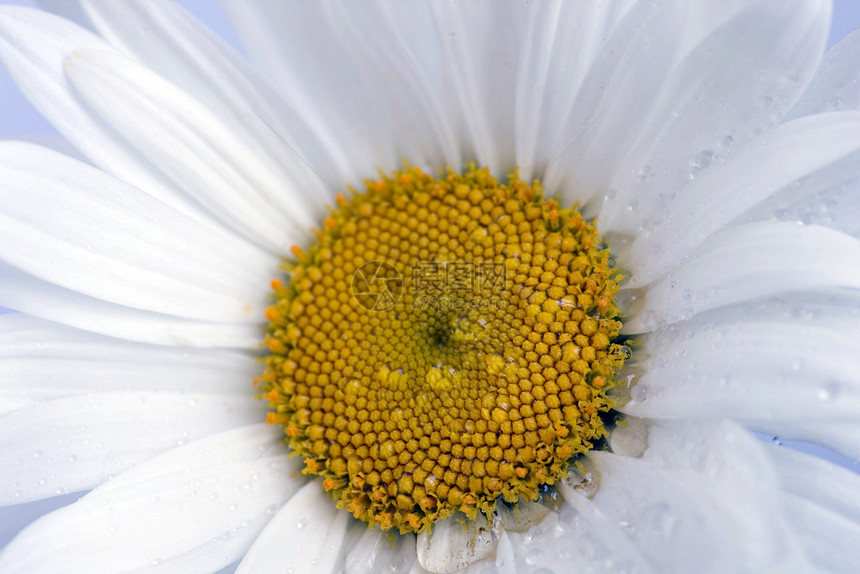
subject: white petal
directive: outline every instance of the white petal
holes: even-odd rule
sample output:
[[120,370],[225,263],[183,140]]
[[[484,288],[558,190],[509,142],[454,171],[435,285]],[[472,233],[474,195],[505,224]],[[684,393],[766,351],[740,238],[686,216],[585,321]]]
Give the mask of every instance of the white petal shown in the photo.
[[281,449],[279,441],[283,429],[265,425],[255,425],[218,434],[170,451],[113,478],[75,503],[43,517],[24,530],[0,555],[0,569],[5,573],[55,573],[78,572],[97,573],[166,571],[187,572],[215,571],[235,561],[243,555],[278,508],[304,483],[298,467]]
[[506,2],[501,10],[498,2],[483,0],[469,3],[444,2],[430,3],[432,21],[437,37],[442,39],[442,69],[451,83],[451,88],[456,95],[471,149],[480,165],[487,167],[495,174],[504,175],[515,163],[514,100],[518,54],[518,29],[523,16],[523,7],[520,3]]
[[256,242],[274,253],[287,254],[292,244],[305,243],[305,230],[309,229],[323,216],[303,200],[286,175],[271,161],[266,161],[265,151],[247,131],[218,116],[182,90],[126,57],[106,51],[76,49],[66,62],[65,69],[69,79],[88,104],[116,130],[135,144],[144,156],[222,222],[238,234]]
[[0,258],[27,273],[81,293],[116,304],[187,318],[215,321],[261,323],[266,302],[268,280],[277,274],[278,260],[228,234],[196,222],[155,199],[93,167],[44,148],[13,142],[0,142],[0,198],[6,208],[0,218]]
[[800,179],[776,193],[753,209],[737,218],[736,223],[773,220],[788,221],[800,221],[807,225],[822,225],[848,234],[860,238],[860,153],[853,153],[844,158]]
[[641,115],[650,119],[634,148],[619,166],[612,180],[610,198],[599,214],[603,229],[632,234],[639,227],[659,218],[676,193],[690,195],[683,187],[707,167],[734,156],[734,149],[779,120],[797,98],[814,72],[822,54],[830,20],[830,3],[822,0],[794,0],[776,3],[765,0],[743,2],[742,7],[720,3],[720,11],[734,12],[726,22],[715,28],[679,63],[666,80],[654,109]]
[[816,116],[784,124],[755,139],[725,162],[707,169],[663,209],[656,224],[652,224],[637,234],[631,248],[618,258],[619,265],[633,273],[625,287],[636,287],[649,283],[676,265],[709,236],[773,193],[816,171],[826,169],[833,164],[860,151],[860,112]]
[[801,540],[808,549],[809,555],[815,565],[829,572],[853,573],[860,570],[860,554],[855,546],[860,538],[860,478],[857,474],[812,456],[788,448],[772,446],[769,450],[783,486],[788,492],[786,503],[786,512],[795,525]]
[[146,345],[88,333],[18,313],[0,314],[0,413],[7,412],[39,401],[92,391],[145,391],[211,392],[249,396],[251,381],[260,374],[262,367],[252,355],[223,349],[207,350]]
[[257,422],[264,418],[265,406],[251,397],[200,393],[126,391],[79,394],[43,402],[0,416],[0,466],[11,470],[4,478],[6,486],[0,490],[0,504],[13,504],[91,488],[112,476],[165,450],[220,431]]
[[456,516],[434,523],[431,531],[424,530],[417,536],[417,550],[418,560],[423,568],[436,574],[446,574],[465,568],[473,563],[493,555],[497,542],[490,523],[482,513],[474,520]]
[[826,53],[817,74],[800,99],[791,111],[789,117],[794,118],[823,112],[839,110],[855,110],[860,109],[860,62],[860,31],[853,31]]
[[342,547],[349,517],[347,512],[337,508],[332,500],[327,497],[319,481],[312,481],[302,488],[276,515],[257,538],[236,570],[237,574],[272,572],[318,572],[322,574],[332,573],[343,562]]
[[[702,315],[691,321],[677,324],[646,336],[638,352],[642,359],[631,364],[631,371],[642,373],[629,393],[633,400],[616,408],[639,417],[673,418],[699,418],[732,417],[757,430],[782,437],[816,441],[844,452],[844,445],[853,443],[847,432],[860,417],[860,308],[857,296],[840,297],[828,304],[823,296],[807,296],[787,300],[747,305]],[[831,442],[841,427],[845,432],[838,443]],[[857,447],[846,453],[857,457]]]
[[258,324],[197,321],[168,316],[117,305],[93,298],[39,279],[5,263],[0,259],[0,305],[38,317],[93,332],[130,340],[174,346],[209,347],[230,347],[246,350],[258,349],[262,340],[262,326]]
[[[802,570],[806,559],[783,514],[775,477],[761,443],[734,424],[657,424],[651,427],[648,450],[640,460],[601,452],[592,452],[586,456],[598,486],[592,502],[596,509],[645,556],[658,572],[702,572]],[[572,498],[571,506],[587,516],[591,511],[586,504],[584,513],[580,508],[582,498],[571,495],[571,487],[566,483],[560,488],[566,500]],[[604,545],[591,552],[610,552],[604,559],[611,559],[617,545],[607,538]],[[635,560],[635,555],[614,559]]]
[[344,567],[344,574],[375,574],[381,572],[404,572],[411,569],[416,560],[415,535],[393,535],[388,532],[363,527],[363,534],[346,556]]
[[277,94],[267,83],[257,76],[244,59],[222,40],[175,4],[160,0],[113,3],[84,1],[84,8],[100,33],[114,45],[133,55],[136,59],[167,80],[191,94],[209,110],[225,121],[237,123],[262,145],[257,152],[265,155],[288,172],[289,178],[302,192],[299,201],[317,202],[319,207],[333,200],[334,193],[328,185],[339,191],[347,180],[341,174],[345,161],[337,143],[329,136],[325,141],[321,130],[311,124]]
[[68,21],[48,13],[15,6],[3,6],[0,10],[0,59],[6,66],[14,81],[36,109],[52,123],[54,127],[98,166],[191,216],[197,218],[205,218],[198,206],[160,174],[153,170],[151,164],[109,126],[93,115],[90,109],[73,93],[65,75],[64,64],[73,50],[82,48],[111,49],[108,44],[93,34]]
[[665,78],[672,66],[681,36],[686,8],[685,3],[660,1],[656,2],[639,2],[630,9],[608,37],[601,43],[599,52],[593,60],[572,107],[572,113],[563,128],[546,165],[538,167],[541,172],[545,168],[544,183],[546,188],[558,191],[564,202],[586,201],[595,194],[606,190],[618,163],[639,135],[646,122],[647,114],[641,113],[652,105]]
[[860,288],[860,277],[855,270],[860,267],[860,241],[827,228],[786,223],[755,223],[723,230],[688,257],[687,261],[665,277],[646,287],[644,295],[631,291],[621,294],[621,298],[636,297],[636,302],[628,307],[630,314],[623,327],[624,333],[641,333],[712,309],[781,293],[830,288]]
[[625,0],[605,4],[556,1],[534,3],[526,13],[516,87],[516,164],[521,178],[528,180],[534,177],[537,163],[542,161],[541,172],[552,158],[553,146],[558,139],[565,120],[569,115],[584,76],[608,35],[635,1]]

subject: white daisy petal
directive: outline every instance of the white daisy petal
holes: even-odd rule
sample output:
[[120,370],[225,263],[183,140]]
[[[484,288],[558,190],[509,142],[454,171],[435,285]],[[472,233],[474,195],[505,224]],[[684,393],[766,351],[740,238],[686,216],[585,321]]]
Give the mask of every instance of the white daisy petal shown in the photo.
[[223,349],[213,350],[167,347],[134,343],[88,333],[18,313],[0,315],[0,414],[44,400],[93,391],[143,391],[214,392],[247,396],[251,381],[262,371],[259,363],[251,355]]
[[467,136],[476,159],[493,173],[503,175],[514,165],[515,157],[513,124],[514,110],[514,98],[503,95],[515,93],[517,64],[519,47],[515,41],[499,41],[498,38],[515,38],[524,15],[521,2],[506,1],[500,10],[499,2],[483,0],[469,3],[444,2],[430,3],[432,22],[438,37],[443,39],[442,70],[450,79],[452,88],[458,100]]
[[318,572],[322,574],[332,573],[343,560],[342,547],[347,527],[348,513],[339,510],[327,496],[317,480],[303,487],[276,515],[257,538],[236,570],[237,574],[265,572]]
[[5,548],[0,557],[0,570],[9,574],[38,572],[47,574],[68,572],[109,573],[124,571],[147,572],[173,571],[192,572],[215,571],[239,559],[278,509],[303,484],[298,467],[286,454],[272,454],[268,450],[277,445],[283,429],[265,425],[254,425],[220,433],[164,453],[113,478],[75,503],[41,518],[27,528]]
[[817,304],[792,300],[745,306],[704,315],[645,336],[641,350],[644,360],[631,366],[632,371],[642,373],[630,393],[631,401],[616,408],[639,417],[666,418],[699,418],[732,417],[759,431],[779,436],[820,442],[851,456],[860,456],[860,452],[852,438],[857,436],[858,425],[854,422],[860,417],[860,353],[860,315],[857,311],[857,297],[839,298],[827,305],[819,295]]
[[344,567],[344,574],[375,574],[381,572],[404,572],[411,568],[416,559],[415,537],[411,535],[397,536],[392,540],[390,534],[376,529],[365,528],[363,534],[346,556]]
[[323,215],[302,201],[298,191],[291,188],[290,182],[271,161],[265,161],[264,149],[244,130],[222,119],[185,92],[128,58],[108,51],[75,50],[66,62],[65,71],[82,96],[105,121],[135,144],[152,163],[238,234],[256,242],[275,253],[288,253],[290,245],[300,242],[305,235],[299,231],[311,228]]
[[44,281],[0,261],[0,305],[38,317],[93,332],[130,340],[171,346],[210,347],[230,347],[246,350],[259,349],[262,329],[258,324],[197,321],[163,315],[108,303]]
[[[159,75],[191,94],[224,121],[232,124],[234,130],[246,131],[261,145],[255,151],[284,170],[295,187],[296,201],[317,202],[317,208],[334,199],[329,184],[339,190],[346,181],[341,173],[346,162],[333,138],[321,139],[322,133],[310,125],[263,81],[254,74],[247,63],[227,44],[173,3],[160,0],[118,2],[83,2],[84,8],[100,33],[115,46],[122,48]],[[281,186],[285,194],[292,191],[286,186]]]
[[830,3],[826,1],[791,0],[775,5],[768,0],[755,0],[731,7],[735,11],[728,20],[714,29],[683,59],[666,79],[659,98],[649,113],[650,122],[642,131],[640,140],[614,173],[606,203],[599,214],[602,230],[630,233],[660,217],[675,196],[700,198],[685,187],[691,179],[719,162],[762,130],[775,124],[798,97],[818,65],[826,38],[830,16]]
[[151,164],[109,126],[93,115],[90,109],[73,93],[65,75],[64,64],[73,50],[83,48],[112,49],[107,43],[93,34],[68,21],[47,13],[17,6],[1,6],[0,11],[0,60],[33,106],[53,124],[56,129],[97,165],[121,179],[144,190],[168,204],[195,218],[205,218],[198,206],[162,176],[153,170]]
[[225,0],[222,4],[246,50],[278,86],[287,99],[315,130],[328,135],[344,149],[351,169],[355,170],[345,183],[353,184],[365,177],[374,177],[376,168],[391,169],[400,165],[385,165],[393,160],[388,130],[379,128],[387,125],[384,108],[377,106],[374,100],[373,74],[368,75],[363,65],[355,60],[355,52],[346,40],[350,32],[337,25],[342,7],[333,3],[289,3],[260,0]]
[[30,406],[0,416],[0,466],[15,469],[15,481],[0,490],[0,504],[14,504],[64,493],[90,489],[119,472],[177,445],[234,427],[251,424],[264,418],[265,406],[248,396],[196,393],[124,391],[81,394],[55,399]]
[[[464,158],[459,135],[453,126],[459,123],[452,95],[446,93],[439,62],[426,56],[439,44],[439,39],[433,36],[429,7],[421,3],[393,3],[385,1],[369,2],[347,2],[340,5],[336,26],[344,26],[344,37],[351,50],[355,51],[363,73],[373,78],[365,85],[374,91],[373,104],[381,113],[374,113],[368,119],[374,122],[373,130],[380,130],[378,137],[384,134],[390,147],[375,160],[381,169],[399,168],[404,159],[433,171],[439,166],[446,165],[459,171]],[[367,29],[378,30],[373,34],[366,34]]]
[[[735,153],[731,161],[714,166],[702,173],[676,198],[666,206],[657,223],[649,226],[636,236],[631,248],[619,257],[618,263],[633,274],[624,286],[637,287],[653,281],[681,261],[710,235],[773,193],[814,172],[824,169],[860,151],[860,113],[843,113],[815,116],[784,124],[766,133]],[[790,162],[785,162],[786,157],[795,158]]]
[[547,165],[536,166],[537,159],[551,158],[553,147],[568,116],[583,79],[593,60],[599,53],[604,39],[636,0],[624,0],[607,4],[592,3],[582,4],[558,1],[536,3],[527,13],[523,29],[523,40],[516,87],[516,164],[521,178],[528,180]]
[[260,323],[266,303],[265,292],[247,278],[276,275],[278,260],[218,230],[202,225],[147,195],[90,166],[43,148],[14,142],[0,143],[0,198],[6,208],[0,219],[0,258],[27,273],[108,302],[186,318],[216,321]]
[[641,297],[631,291],[621,296],[638,298],[629,308],[630,315],[625,321],[622,333],[643,333],[662,325],[689,318],[698,313],[736,303],[792,291],[813,290],[819,288],[860,288],[860,276],[855,271],[860,265],[860,242],[844,234],[822,227],[785,223],[755,223],[728,229],[718,234],[688,257],[687,261],[664,278],[650,285]]
[[773,446],[768,449],[783,486],[788,492],[785,508],[785,512],[796,528],[800,539],[807,548],[812,562],[823,571],[851,573],[860,571],[860,554],[856,550],[857,542],[860,538],[860,477],[856,474],[810,455],[782,447]]
[[[544,178],[544,188],[557,190],[564,203],[571,204],[577,200],[585,202],[595,194],[606,190],[616,166],[639,135],[646,122],[646,115],[641,112],[652,105],[674,61],[680,37],[675,31],[682,29],[686,7],[684,3],[665,1],[636,3],[624,16],[620,23],[601,44],[599,53],[594,58],[573,104],[572,112],[555,144]],[[664,32],[656,36],[651,32],[658,29]]]
[[492,556],[496,548],[497,540],[491,525],[483,514],[479,513],[475,520],[465,520],[457,516],[435,522],[431,531],[423,530],[417,537],[417,558],[422,567],[431,572],[441,574],[455,572],[485,558]]
[[789,119],[817,113],[840,110],[860,110],[860,48],[860,31],[853,31],[825,54],[822,64],[813,80],[789,114]]
[[740,223],[775,220],[792,221],[800,221],[808,225],[823,225],[851,235],[860,238],[860,152],[856,152],[815,172],[809,174],[777,192],[754,208],[738,217],[735,222]]
[[[603,518],[607,520],[645,556],[656,572],[678,572],[775,571],[785,567],[801,572],[806,559],[783,514],[775,477],[762,444],[734,424],[659,423],[651,427],[648,450],[640,460],[596,451],[586,456],[596,489],[592,503]],[[618,556],[616,543],[608,536],[599,547],[591,549],[590,560],[605,571],[615,571],[621,564],[636,565],[636,555]],[[580,509],[583,498],[572,494],[570,484],[564,483],[560,489],[574,511],[570,517],[563,511],[560,520],[584,527],[590,525],[589,515],[594,516],[589,504]],[[559,565],[573,561],[578,543],[569,537],[557,539],[561,555],[553,556]]]

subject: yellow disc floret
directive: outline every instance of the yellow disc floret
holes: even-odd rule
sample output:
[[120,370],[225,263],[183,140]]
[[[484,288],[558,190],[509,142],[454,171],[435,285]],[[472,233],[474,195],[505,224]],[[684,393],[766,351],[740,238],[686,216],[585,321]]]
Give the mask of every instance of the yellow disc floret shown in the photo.
[[283,425],[290,447],[305,459],[305,472],[323,476],[323,486],[340,506],[371,525],[415,533],[458,511],[474,517],[479,510],[491,514],[499,500],[536,499],[541,487],[565,477],[571,457],[589,450],[605,435],[603,418],[610,408],[605,394],[625,356],[616,340],[621,326],[614,300],[619,278],[592,222],[544,197],[539,181],[528,185],[512,173],[508,185],[500,185],[485,168],[433,178],[412,166],[366,185],[366,192],[340,197],[308,250],[294,249],[295,260],[287,264],[288,281],[273,280],[277,301],[266,313],[269,322],[267,369],[260,382],[272,409],[267,421]]

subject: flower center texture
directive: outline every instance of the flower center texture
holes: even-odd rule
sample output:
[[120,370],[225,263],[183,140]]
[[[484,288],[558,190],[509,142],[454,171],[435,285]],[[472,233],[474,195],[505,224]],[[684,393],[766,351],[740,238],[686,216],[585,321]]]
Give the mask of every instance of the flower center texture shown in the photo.
[[402,171],[365,183],[366,191],[340,195],[310,249],[293,248],[294,259],[286,263],[287,281],[273,280],[276,302],[265,312],[270,322],[265,374],[257,381],[272,409],[266,421],[283,425],[290,447],[304,458],[305,473],[319,475],[337,505],[370,524],[416,533],[459,511],[473,518],[479,511],[490,515],[500,501],[537,500],[542,488],[564,478],[574,457],[595,447],[604,437],[610,402],[605,395],[627,352],[617,341],[621,325],[614,299],[620,277],[592,222],[586,221],[575,208],[563,209],[553,199],[545,199],[540,182],[525,183],[514,172],[503,186],[485,169],[469,168],[463,175],[449,170],[437,179],[409,165]]

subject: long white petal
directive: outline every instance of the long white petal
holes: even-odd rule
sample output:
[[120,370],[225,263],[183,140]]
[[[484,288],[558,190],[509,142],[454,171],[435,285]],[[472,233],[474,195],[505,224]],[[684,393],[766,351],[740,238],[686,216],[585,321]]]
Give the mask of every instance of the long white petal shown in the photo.
[[[580,512],[563,518],[584,529],[601,517],[623,538],[627,539],[657,572],[701,572],[803,570],[806,558],[784,514],[776,478],[762,444],[736,425],[728,423],[670,424],[660,423],[651,427],[648,450],[640,460],[598,451],[587,454],[587,465],[597,490],[589,504],[565,482],[560,489],[570,507]],[[621,555],[616,549],[625,547],[615,543],[611,537],[596,536],[598,545],[590,548],[587,558],[598,564],[637,565],[636,554]],[[576,548],[583,546],[574,535],[557,539],[556,548],[569,550],[556,559],[559,565],[575,560]],[[585,539],[594,538],[585,531]]]
[[860,151],[860,112],[819,115],[782,125],[764,134],[736,152],[730,160],[706,170],[663,210],[656,222],[638,232],[631,248],[618,259],[618,263],[632,274],[625,286],[636,287],[649,283],[676,265],[709,236],[770,195],[817,171],[823,170]]
[[121,179],[138,187],[194,218],[203,219],[208,218],[191,199],[160,174],[153,167],[136,149],[99,118],[74,94],[65,74],[64,64],[74,50],[85,48],[111,50],[111,46],[90,32],[68,21],[48,13],[15,6],[1,6],[0,11],[0,59],[22,92],[39,112],[49,120],[57,130],[98,166]]
[[19,313],[0,314],[0,414],[44,400],[95,391],[164,391],[230,394],[248,396],[250,383],[263,369],[251,354],[222,349],[217,350],[168,347],[143,344],[96,335]]
[[689,256],[687,261],[665,277],[644,288],[644,293],[626,292],[622,297],[636,296],[636,302],[629,307],[630,315],[623,327],[623,332],[630,333],[646,332],[663,325],[689,318],[696,314],[712,309],[776,294],[818,289],[860,287],[860,276],[855,272],[860,266],[860,241],[827,228],[788,223],[754,223],[725,229]]
[[319,481],[312,481],[302,488],[278,513],[256,539],[237,569],[237,574],[250,574],[266,572],[311,572],[323,574],[333,573],[343,562],[342,548],[350,514],[337,508],[332,500],[327,497]]
[[[256,73],[246,61],[221,39],[175,4],[164,0],[114,2],[82,2],[84,9],[102,36],[112,44],[131,54],[150,69],[195,97],[210,110],[226,121],[237,123],[262,145],[258,152],[267,156],[288,172],[289,179],[301,192],[293,199],[321,205],[333,201],[334,192],[328,186],[340,192],[347,181],[355,182],[338,142],[302,116]],[[292,191],[284,187],[284,194]]]
[[247,131],[219,117],[187,93],[127,57],[107,51],[75,50],[65,63],[66,73],[81,96],[113,128],[135,144],[144,156],[169,178],[236,233],[254,241],[276,254],[287,254],[291,245],[306,242],[305,234],[323,215],[301,199],[301,193],[273,161],[266,161],[264,150]]
[[810,455],[782,447],[771,446],[769,450],[779,477],[789,495],[786,501],[786,513],[792,521],[814,564],[827,572],[842,572],[846,574],[860,571],[860,554],[855,547],[860,536],[860,476],[854,473]]
[[263,333],[262,324],[218,322],[189,320],[113,304],[87,296],[32,276],[0,260],[0,305],[38,317],[92,332],[129,340],[173,346],[204,347],[230,347],[243,350],[254,350],[259,348]]
[[24,530],[0,555],[0,569],[5,573],[112,573],[124,571],[147,572],[212,572],[238,560],[247,550],[275,513],[305,482],[297,465],[282,450],[279,441],[283,429],[265,425],[255,425],[218,434],[169,451],[115,477],[76,502],[41,518]]
[[0,144],[0,197],[5,208],[0,218],[0,258],[27,273],[81,293],[116,304],[185,318],[215,321],[261,323],[266,302],[266,283],[277,274],[278,259],[224,232],[199,223],[142,192],[93,167],[44,148],[15,142],[4,142]]
[[659,218],[676,194],[683,196],[693,193],[684,188],[695,177],[734,155],[735,148],[779,121],[806,86],[821,59],[830,19],[830,1],[791,0],[775,4],[767,0],[751,0],[740,7],[720,4],[720,11],[734,12],[726,22],[712,30],[677,66],[666,79],[655,107],[642,115],[650,118],[637,143],[613,174],[608,200],[599,215],[603,229],[629,234]]
[[265,407],[251,397],[202,393],[127,391],[90,393],[49,400],[8,413],[0,417],[0,467],[14,470],[14,475],[7,474],[3,480],[6,484],[0,491],[0,504],[13,504],[93,488],[108,478],[159,453],[184,443],[235,427],[251,424],[264,418]]
[[564,124],[570,113],[583,79],[593,60],[600,52],[604,40],[636,0],[607,3],[578,3],[557,0],[532,4],[526,14],[517,76],[515,120],[516,132],[516,164],[521,178],[528,180],[535,176],[535,168],[545,169]]
[[856,420],[860,417],[860,327],[860,314],[857,296],[844,295],[828,302],[826,296],[805,296],[735,307],[701,315],[690,321],[676,324],[645,336],[638,353],[643,357],[630,365],[631,372],[641,374],[630,391],[630,401],[617,407],[621,411],[641,417],[686,419],[697,418],[732,417],[757,430],[778,436],[820,442],[851,456],[858,456]]
[[816,113],[841,110],[860,110],[860,91],[857,86],[860,81],[860,31],[854,31],[827,52],[815,77],[789,114],[790,119]]
[[[546,188],[558,192],[564,202],[586,201],[596,194],[605,192],[619,162],[639,136],[648,119],[643,110],[648,110],[656,99],[664,80],[671,69],[678,49],[686,10],[686,2],[659,1],[655,2],[639,2],[632,7],[603,42],[582,82],[572,107],[572,112],[560,134],[546,165],[539,167]],[[652,30],[662,30],[661,34],[655,35]]]

